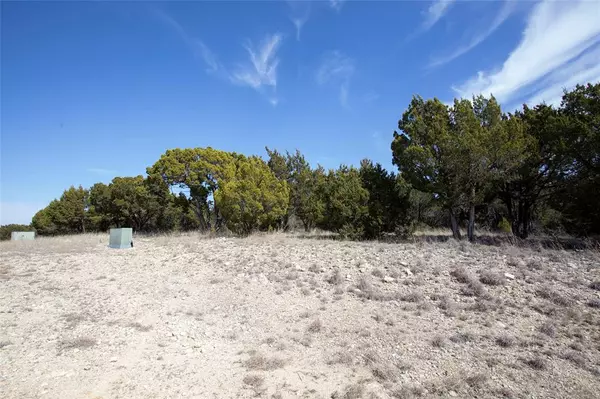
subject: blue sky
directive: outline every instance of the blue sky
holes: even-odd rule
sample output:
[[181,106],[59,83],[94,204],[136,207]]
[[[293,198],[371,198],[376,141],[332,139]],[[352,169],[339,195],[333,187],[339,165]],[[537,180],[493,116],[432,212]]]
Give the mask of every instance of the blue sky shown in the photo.
[[209,147],[265,156],[264,145],[282,150],[300,149],[311,163],[331,168],[343,163],[356,165],[366,156],[392,169],[389,145],[397,122],[413,94],[450,101],[455,97],[493,93],[508,110],[522,103],[559,103],[562,89],[600,78],[600,1],[413,1],[363,2],[338,0],[314,2],[1,2],[1,125],[0,224],[29,222],[32,215],[72,184],[88,187],[98,181],[109,182],[113,177],[142,174],[168,147]]

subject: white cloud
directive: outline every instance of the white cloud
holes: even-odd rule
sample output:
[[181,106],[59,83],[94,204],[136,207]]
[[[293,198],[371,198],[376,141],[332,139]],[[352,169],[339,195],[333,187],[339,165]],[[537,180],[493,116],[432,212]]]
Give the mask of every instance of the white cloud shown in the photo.
[[311,6],[311,2],[307,1],[287,1],[290,8],[290,19],[294,25],[296,29],[296,40],[300,42],[301,31],[304,25],[308,21],[310,14]]
[[[474,94],[494,94],[500,102],[509,102],[517,96],[523,96],[536,89],[534,84],[541,81],[550,74],[560,73],[560,68],[567,68],[573,60],[600,41],[600,1],[577,1],[573,0],[568,2],[552,1],[544,1],[535,5],[530,14],[521,41],[508,57],[501,67],[494,71],[481,71],[465,82],[453,88],[461,97],[469,97]],[[555,81],[554,86],[564,84]],[[545,90],[538,87],[537,90]]]
[[560,68],[551,74],[544,80],[543,85],[544,89],[538,91],[525,102],[531,106],[537,104],[544,102],[550,105],[559,106],[561,102],[564,89],[571,90],[578,84],[583,84],[589,82],[595,83],[600,82],[600,45],[597,45],[595,48],[587,52],[564,68]]
[[273,34],[265,37],[259,46],[255,47],[250,41],[245,46],[248,53],[250,62],[239,66],[236,72],[232,74],[231,78],[233,82],[243,85],[246,85],[258,90],[265,86],[277,87],[277,68],[279,64],[279,60],[277,57],[277,51],[282,39],[281,34]]
[[345,107],[349,106],[348,105],[348,82],[343,82],[340,88],[340,95],[339,100],[340,98],[340,104]]
[[428,30],[438,22],[447,12],[455,0],[435,0],[430,6],[427,11],[425,17],[422,27],[423,30]]
[[207,72],[216,72],[223,68],[218,61],[216,56],[208,47],[204,42],[196,38],[193,43],[194,45],[195,53],[201,57],[207,66]]
[[348,80],[354,72],[354,61],[339,51],[332,51],[326,54],[317,72],[317,82],[320,84],[324,84],[330,81],[339,79],[340,80]]
[[[154,9],[155,13],[161,20],[175,31],[198,58],[202,59],[206,66],[206,72],[238,85],[248,86],[266,95],[269,102],[275,106],[279,102],[275,94],[275,89],[277,85],[277,69],[279,62],[277,51],[283,39],[282,34],[267,35],[258,46],[254,46],[249,40],[244,46],[249,56],[248,62],[238,64],[233,73],[219,61],[217,55],[200,39],[193,37],[174,19],[159,9]],[[297,34],[299,39],[300,30],[304,20],[298,28]],[[263,92],[267,86],[269,93]]]
[[344,4],[345,0],[329,0],[329,4],[331,8],[338,12],[340,11]]
[[353,60],[342,53],[338,51],[333,51],[326,54],[316,73],[316,80],[318,84],[322,85],[330,83],[339,84],[340,86],[339,100],[343,107],[348,107],[349,86],[351,78],[354,73],[355,69]]
[[32,217],[41,209],[45,207],[45,204],[40,203],[22,202],[0,202],[0,225],[13,224],[30,224]]
[[448,55],[434,59],[429,65],[429,67],[439,66],[447,63],[459,57],[468,52],[480,44],[499,28],[510,15],[514,11],[516,3],[510,0],[505,1],[500,10],[492,22],[484,31],[478,33],[465,45],[458,48]]
[[202,40],[192,37],[183,27],[183,26],[169,15],[159,9],[154,9],[155,15],[174,30],[180,37],[188,48],[193,52],[194,56],[201,58],[207,66],[206,72],[212,73],[217,72],[221,72],[226,76],[226,71],[219,62],[216,56]]

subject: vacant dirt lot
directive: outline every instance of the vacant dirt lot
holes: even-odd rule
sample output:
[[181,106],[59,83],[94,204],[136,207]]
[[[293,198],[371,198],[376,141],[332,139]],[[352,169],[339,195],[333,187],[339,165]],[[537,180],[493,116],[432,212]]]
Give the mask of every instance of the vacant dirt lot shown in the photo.
[[0,243],[0,397],[7,398],[291,398],[402,398],[425,397],[600,398],[600,256],[594,251],[572,252],[472,245],[464,243],[410,244],[357,243],[295,238],[283,235],[255,236],[245,239],[223,238],[209,239],[197,236],[138,238],[133,249],[115,250],[107,248],[107,236],[86,236]]

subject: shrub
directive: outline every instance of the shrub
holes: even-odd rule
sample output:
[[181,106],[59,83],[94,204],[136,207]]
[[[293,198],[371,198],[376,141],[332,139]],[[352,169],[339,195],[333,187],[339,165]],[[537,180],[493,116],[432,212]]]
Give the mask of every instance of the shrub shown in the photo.
[[274,357],[267,357],[259,353],[256,353],[244,362],[245,367],[249,369],[262,370],[266,371],[281,368],[285,365],[285,361],[282,359]]
[[547,368],[547,364],[546,360],[540,357],[536,357],[534,358],[525,360],[525,363],[535,370],[543,370]]
[[511,233],[512,230],[510,222],[504,217],[501,220],[498,225],[498,229],[502,232],[507,233]]
[[600,309],[600,299],[593,299],[589,301],[588,304],[589,307],[596,308]]
[[496,344],[502,347],[510,347],[514,345],[514,338],[511,337],[506,335],[501,335],[503,336],[499,336],[496,340]]
[[497,285],[502,285],[504,282],[504,277],[497,273],[487,270],[483,270],[485,271],[482,271],[480,276],[480,280],[483,284],[496,286]]
[[450,274],[452,276],[459,282],[463,283],[467,283],[471,282],[473,278],[472,277],[464,268],[457,268],[453,270],[452,270]]

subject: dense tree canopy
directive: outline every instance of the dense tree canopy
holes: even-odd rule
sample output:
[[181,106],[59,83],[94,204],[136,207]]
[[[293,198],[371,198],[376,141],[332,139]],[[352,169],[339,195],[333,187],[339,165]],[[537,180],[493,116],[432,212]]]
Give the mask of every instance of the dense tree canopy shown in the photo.
[[[460,239],[463,228],[471,241],[475,238],[475,227],[510,232],[524,240],[531,233],[589,235],[600,234],[600,211],[595,193],[600,193],[600,87],[599,83],[580,86],[565,94],[559,108],[543,104],[528,106],[512,113],[503,113],[495,97],[476,96],[472,99],[456,99],[450,106],[436,99],[413,98],[399,121],[391,146],[392,163],[398,167],[398,174],[386,170],[379,164],[367,159],[361,161],[359,169],[344,165],[328,171],[319,165],[312,166],[299,151],[283,153],[266,148],[267,159],[208,148],[169,149],[147,171],[147,176],[117,177],[108,184],[98,183],[88,189],[72,186],[33,217],[31,226],[41,235],[80,233],[127,226],[139,231],[227,230],[244,235],[259,230],[304,228],[307,232],[317,228],[333,231],[344,237],[374,239],[390,234],[404,234],[418,226],[449,227],[455,238]],[[6,226],[3,239],[14,226]]]
[[221,211],[226,221],[227,227],[232,231],[239,234],[248,234],[256,230],[267,230],[273,228],[278,220],[286,214],[289,200],[289,189],[286,181],[277,179],[266,163],[260,157],[252,157],[248,158],[238,157],[235,162],[236,169],[231,179],[225,179],[215,193],[215,199],[220,205]]

